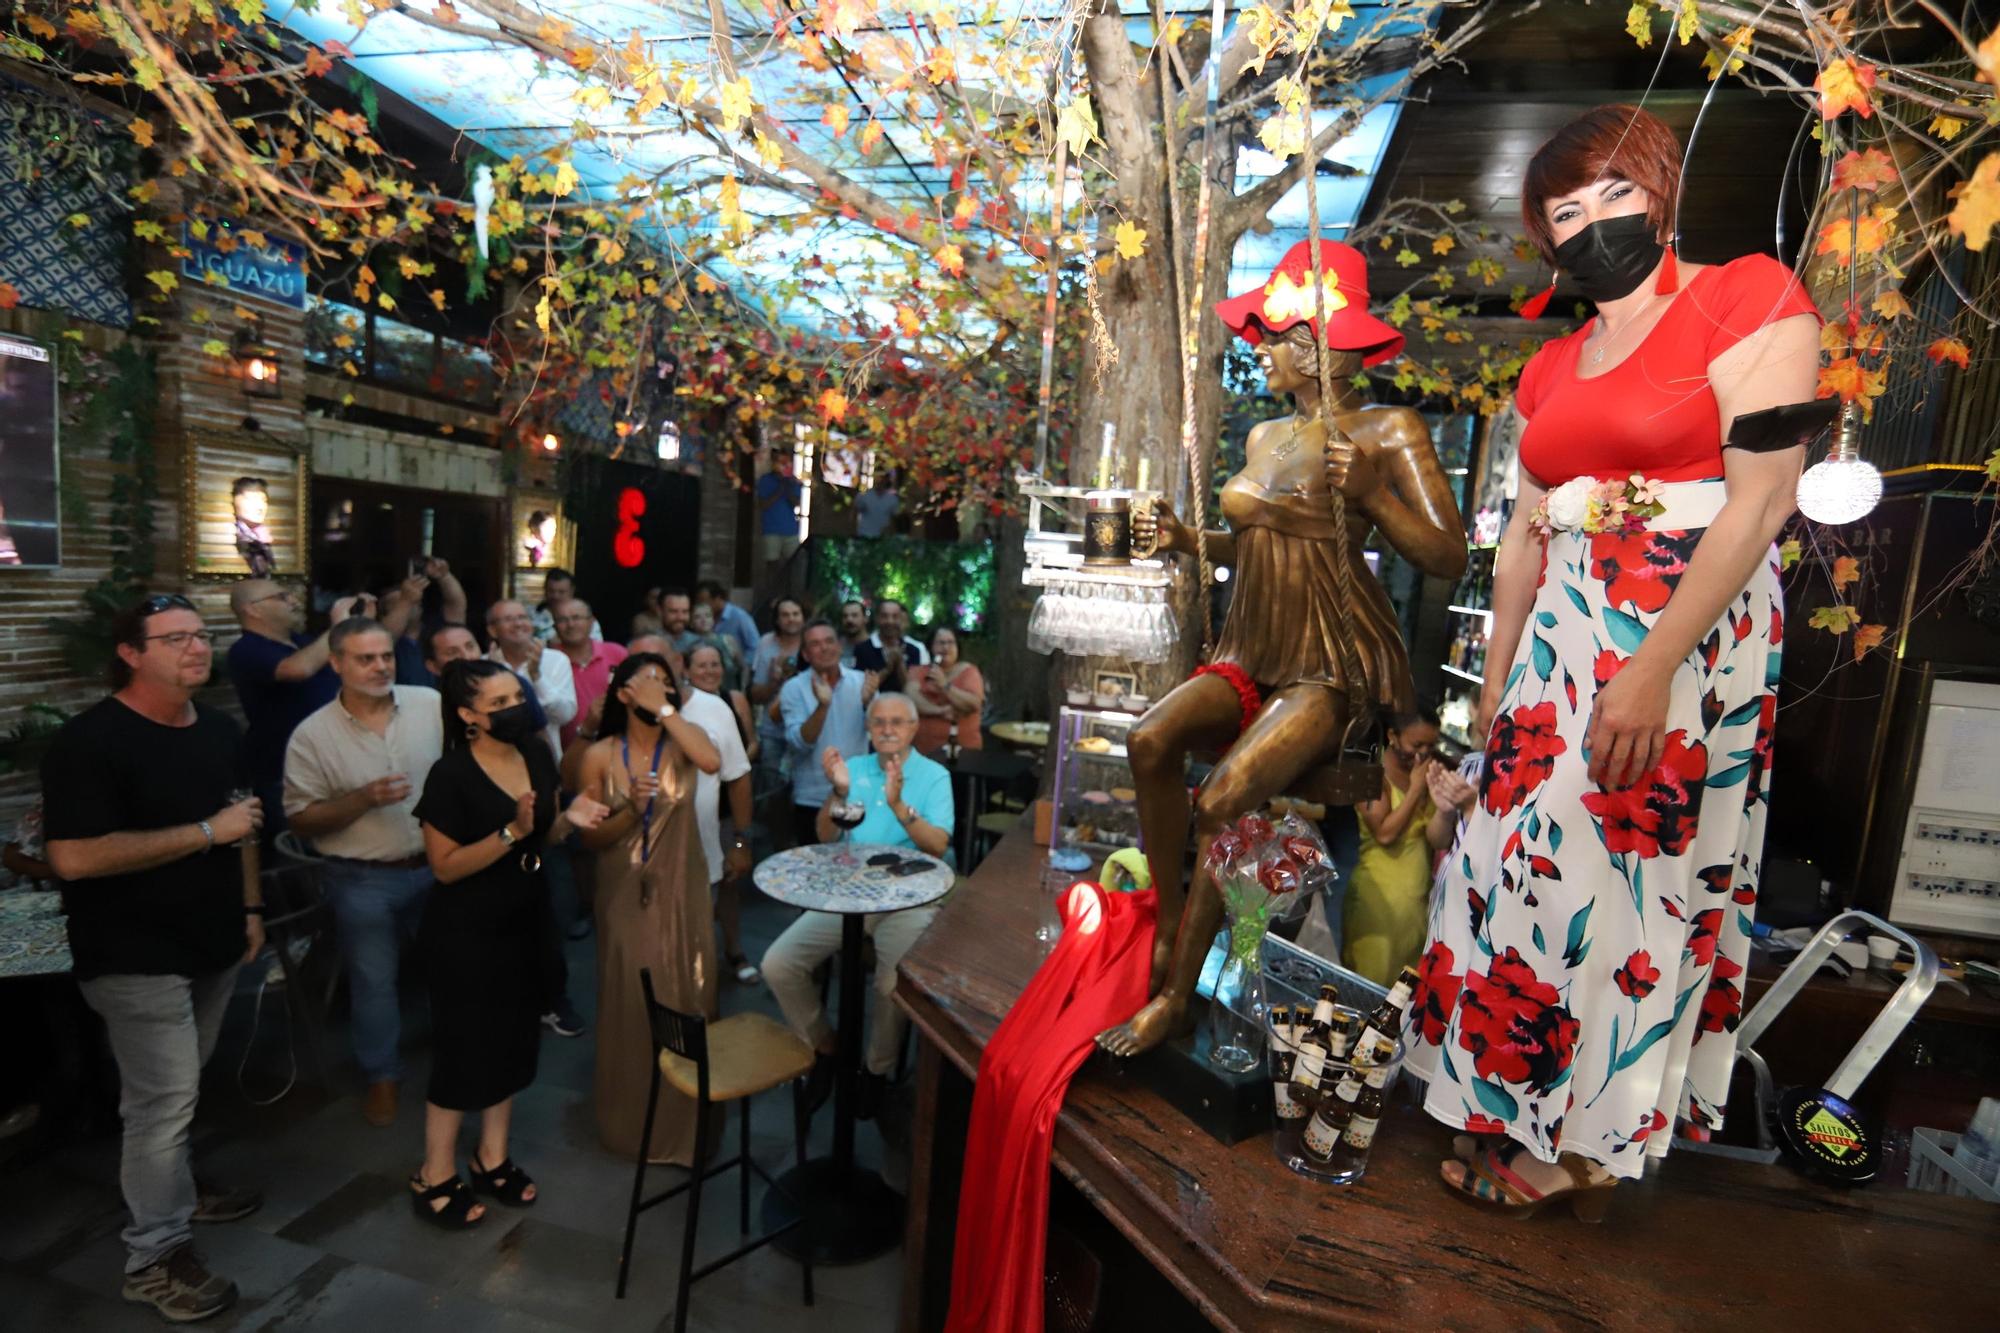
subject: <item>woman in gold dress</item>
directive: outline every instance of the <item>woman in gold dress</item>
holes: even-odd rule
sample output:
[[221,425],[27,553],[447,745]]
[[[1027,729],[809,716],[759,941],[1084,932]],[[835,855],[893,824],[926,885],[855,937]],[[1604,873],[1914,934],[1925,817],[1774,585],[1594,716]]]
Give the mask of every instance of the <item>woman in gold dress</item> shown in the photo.
[[[1145,847],[1160,897],[1151,1000],[1131,1020],[1100,1034],[1099,1043],[1117,1055],[1138,1054],[1181,1030],[1202,961],[1220,923],[1220,896],[1202,864],[1212,835],[1339,756],[1352,726],[1380,707],[1408,710],[1414,703],[1407,658],[1391,605],[1362,556],[1371,528],[1428,576],[1456,578],[1467,558],[1462,522],[1423,418],[1411,409],[1367,404],[1352,383],[1358,371],[1399,354],[1403,335],[1367,313],[1366,260],[1353,247],[1321,241],[1322,292],[1315,294],[1309,246],[1295,245],[1264,286],[1216,307],[1227,326],[1257,348],[1270,390],[1294,397],[1295,415],[1259,424],[1247,438],[1245,467],[1222,489],[1221,508],[1230,530],[1204,533],[1208,559],[1234,570],[1232,605],[1209,662],[1150,709],[1128,738]],[[1196,534],[1167,511],[1135,519],[1134,546],[1195,555]],[[1185,899],[1180,890],[1191,815],[1184,768],[1191,753],[1225,752],[1193,801],[1197,869]],[[1348,543],[1337,543],[1332,494],[1345,496]],[[1322,403],[1319,355],[1328,354],[1332,401]],[[1317,327],[1322,297],[1326,328]]]
[[[707,734],[678,715],[678,692],[664,657],[638,652],[620,663],[607,687],[599,738],[583,756],[580,783],[587,792],[598,793],[613,812],[582,838],[597,854],[596,905],[599,973],[594,1102],[600,1139],[608,1150],[627,1156],[637,1153],[651,1079],[653,1045],[638,973],[650,968],[656,997],[680,1012],[718,1018],[716,963],[708,880],[695,809],[696,772],[717,772],[720,759]],[[646,1157],[656,1163],[692,1166],[696,1123],[691,1102],[665,1086]]]

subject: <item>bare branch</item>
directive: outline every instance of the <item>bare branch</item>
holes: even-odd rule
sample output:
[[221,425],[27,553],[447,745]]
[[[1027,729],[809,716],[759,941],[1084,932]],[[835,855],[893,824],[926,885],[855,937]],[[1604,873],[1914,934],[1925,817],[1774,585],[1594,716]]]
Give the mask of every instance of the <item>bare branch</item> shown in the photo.
[[[1317,134],[1308,150],[1288,164],[1284,170],[1223,203],[1217,216],[1224,237],[1232,241],[1257,223],[1294,187],[1304,181],[1306,171],[1333,145],[1354,131],[1366,116],[1380,106],[1405,94],[1419,79],[1443,65],[1456,61],[1460,52],[1486,34],[1490,20],[1490,9],[1479,10],[1452,36],[1437,43],[1398,80],[1365,103],[1342,114],[1335,122]],[[1530,0],[1525,4],[1508,6],[1507,22],[1518,19],[1540,7],[1541,0]]]

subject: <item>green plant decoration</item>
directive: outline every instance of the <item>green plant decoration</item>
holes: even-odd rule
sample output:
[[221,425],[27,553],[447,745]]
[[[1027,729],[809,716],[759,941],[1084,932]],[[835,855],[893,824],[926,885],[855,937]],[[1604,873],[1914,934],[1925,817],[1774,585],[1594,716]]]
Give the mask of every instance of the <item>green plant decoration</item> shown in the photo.
[[27,706],[12,728],[0,736],[0,774],[38,770],[43,756],[53,738],[69,718],[69,714],[49,704],[35,703]]
[[816,537],[812,581],[815,603],[823,610],[850,598],[873,602],[890,597],[908,607],[913,635],[943,623],[967,634],[979,634],[987,628],[995,581],[995,553],[991,543],[946,543],[903,537],[873,539]]
[[154,356],[132,340],[120,344],[108,357],[114,371],[88,400],[76,427],[85,438],[104,438],[116,470],[109,490],[112,561],[109,573],[83,594],[81,616],[51,618],[47,627],[61,638],[65,665],[82,677],[102,675],[114,650],[110,620],[149,583],[156,569],[154,504],[160,496],[152,429],[156,391]]

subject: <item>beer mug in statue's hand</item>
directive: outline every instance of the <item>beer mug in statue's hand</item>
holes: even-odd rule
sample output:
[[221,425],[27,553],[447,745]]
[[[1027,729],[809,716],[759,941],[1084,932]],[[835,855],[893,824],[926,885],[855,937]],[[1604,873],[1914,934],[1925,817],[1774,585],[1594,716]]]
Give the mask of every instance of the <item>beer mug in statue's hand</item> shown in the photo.
[[1176,548],[1187,530],[1158,495],[1141,493],[1133,498],[1131,512],[1131,554],[1133,559],[1147,559]]

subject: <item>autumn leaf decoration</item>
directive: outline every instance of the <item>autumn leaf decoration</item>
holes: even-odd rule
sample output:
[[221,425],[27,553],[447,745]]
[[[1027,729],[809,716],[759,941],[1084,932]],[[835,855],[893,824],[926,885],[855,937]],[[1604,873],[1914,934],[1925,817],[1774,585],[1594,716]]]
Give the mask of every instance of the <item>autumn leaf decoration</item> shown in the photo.
[[[1838,637],[1852,633],[1854,637],[1851,645],[1852,659],[1857,662],[1882,644],[1887,634],[1887,626],[1875,623],[1863,623],[1860,611],[1846,601],[1814,608],[1808,619],[1809,627],[1828,632]],[[1858,583],[1862,574],[1859,560],[1852,556],[1843,555],[1835,558],[1828,576],[1836,595],[1842,595],[1845,589]]]
[[1830,122],[1851,109],[1858,117],[1868,118],[1874,115],[1871,93],[1878,77],[1875,66],[1841,57],[1828,62],[1812,85],[1819,95],[1819,110],[1823,119]]

